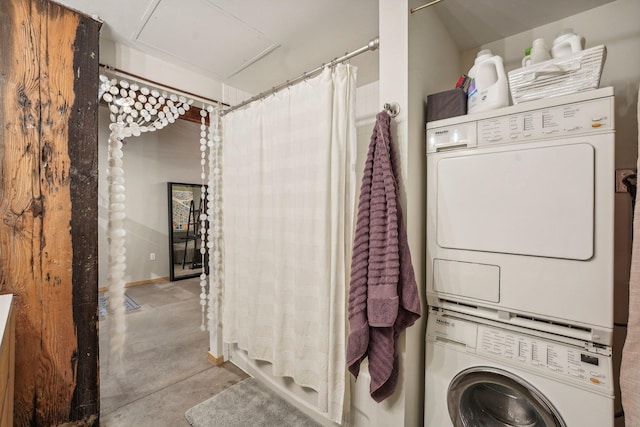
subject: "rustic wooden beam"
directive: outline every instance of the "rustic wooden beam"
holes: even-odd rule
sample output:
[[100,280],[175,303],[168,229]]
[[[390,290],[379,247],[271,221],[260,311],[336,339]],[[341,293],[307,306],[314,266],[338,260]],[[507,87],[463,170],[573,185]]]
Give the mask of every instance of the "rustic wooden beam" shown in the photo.
[[97,266],[97,117],[98,39],[99,23],[47,0],[0,0],[0,137],[0,292],[16,294],[16,368],[14,425],[93,425],[98,419]]
[[[101,23],[87,16],[79,15],[73,47],[74,87],[75,101],[72,106],[68,123],[68,151],[72,167],[70,171],[71,207],[71,234],[73,245],[72,303],[73,309],[73,319],[77,337],[77,350],[72,361],[76,363],[76,379],[68,421],[81,425],[96,424],[99,417],[99,386],[98,303],[98,105],[97,100],[99,68],[99,34]],[[55,38],[56,30],[50,36]]]
[[[186,111],[184,115],[180,116],[179,119],[185,120],[189,122],[200,124],[201,124],[201,108],[192,105],[189,110]],[[208,124],[208,120],[207,118],[207,122]]]

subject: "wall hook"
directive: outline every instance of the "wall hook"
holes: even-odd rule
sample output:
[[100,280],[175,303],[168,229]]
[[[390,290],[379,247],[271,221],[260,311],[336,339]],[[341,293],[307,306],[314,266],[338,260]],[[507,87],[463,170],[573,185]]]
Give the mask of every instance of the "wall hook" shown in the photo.
[[383,107],[383,108],[390,116],[390,117],[394,118],[398,115],[400,111],[400,107],[399,104],[394,102],[395,103],[385,103]]

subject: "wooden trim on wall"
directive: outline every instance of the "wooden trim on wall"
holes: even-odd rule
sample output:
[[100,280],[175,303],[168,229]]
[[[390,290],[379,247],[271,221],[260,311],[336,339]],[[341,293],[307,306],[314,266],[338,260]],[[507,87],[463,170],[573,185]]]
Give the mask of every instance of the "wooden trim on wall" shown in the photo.
[[217,356],[213,355],[210,351],[207,353],[209,361],[214,365],[217,366],[222,365],[224,362],[224,356]]

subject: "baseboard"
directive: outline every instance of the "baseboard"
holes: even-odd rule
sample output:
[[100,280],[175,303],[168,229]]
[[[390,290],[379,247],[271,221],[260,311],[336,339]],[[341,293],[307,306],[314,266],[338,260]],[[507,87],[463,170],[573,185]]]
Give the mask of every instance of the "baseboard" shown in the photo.
[[221,356],[217,357],[214,355],[209,351],[208,354],[208,358],[211,363],[216,366],[222,365],[224,362],[224,356]]
[[[133,287],[138,286],[169,281],[169,277],[157,277],[159,278],[148,279],[139,281],[131,282],[125,284],[125,288]],[[104,292],[108,290],[108,286],[102,286],[98,288],[99,293],[100,292]]]

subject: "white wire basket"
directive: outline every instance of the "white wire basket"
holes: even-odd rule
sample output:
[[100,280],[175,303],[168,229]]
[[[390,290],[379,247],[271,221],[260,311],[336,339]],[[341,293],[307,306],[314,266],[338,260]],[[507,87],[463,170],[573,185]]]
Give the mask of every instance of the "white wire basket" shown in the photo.
[[508,77],[513,103],[516,104],[543,98],[548,98],[598,88],[600,83],[600,79],[606,57],[606,48],[603,44],[571,55],[563,58],[554,59],[514,70],[508,73]]

